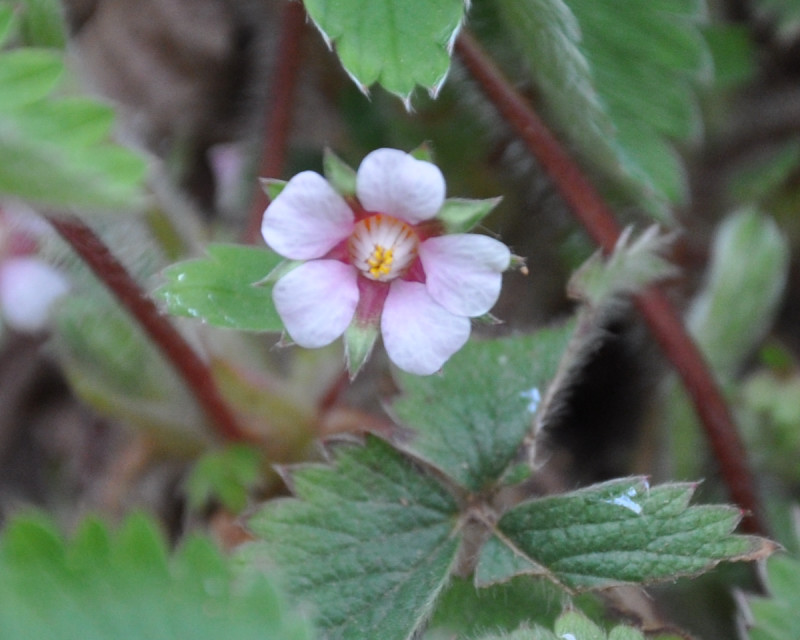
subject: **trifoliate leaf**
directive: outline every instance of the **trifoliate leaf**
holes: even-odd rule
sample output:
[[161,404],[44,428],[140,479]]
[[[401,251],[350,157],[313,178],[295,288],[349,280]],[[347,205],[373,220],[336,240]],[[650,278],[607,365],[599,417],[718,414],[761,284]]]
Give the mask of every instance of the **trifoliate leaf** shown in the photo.
[[426,377],[398,374],[398,380],[403,392],[392,406],[394,415],[414,432],[410,440],[402,445],[405,450],[439,468],[459,484],[474,492],[497,483],[504,471],[510,466],[526,435],[532,433],[534,418],[552,380],[573,330],[572,324],[562,327],[542,330],[530,336],[470,342],[446,364],[441,375]]
[[481,200],[452,198],[445,200],[444,205],[435,218],[443,224],[447,233],[464,233],[469,231],[481,222],[500,202],[501,197]]
[[658,227],[653,226],[632,241],[632,228],[628,227],[620,236],[611,255],[604,258],[600,252],[595,253],[572,277],[569,284],[570,295],[597,307],[615,297],[634,294],[653,282],[675,274],[676,269],[660,255],[664,250],[669,239],[659,235]]
[[313,636],[307,623],[291,611],[269,577],[260,577],[246,584],[236,582],[228,560],[207,540],[196,537],[185,542],[170,558],[166,544],[153,522],[143,516],[130,517],[116,533],[110,533],[105,525],[95,520],[85,521],[72,541],[65,542],[48,521],[38,518],[22,518],[9,523],[0,540],[0,627],[5,637],[62,640],[106,640],[110,638],[130,638],[216,640],[223,637],[310,640]]
[[526,572],[541,574],[576,590],[606,587],[619,584],[649,582],[705,572],[722,561],[750,560],[768,556],[776,546],[765,539],[730,534],[742,516],[737,508],[723,506],[687,506],[695,487],[683,484],[662,485],[650,488],[645,479],[615,480],[570,493],[526,502],[510,510],[498,522],[496,535],[489,540],[481,552],[476,573],[477,584],[484,584],[504,579],[503,572],[513,564],[505,559],[511,555],[526,560],[530,567]]
[[103,209],[132,209],[141,205],[145,165],[142,159],[128,150],[107,141],[111,126],[112,114],[109,108],[87,99],[54,98],[51,94],[63,73],[63,65],[59,53],[36,49],[20,49],[0,54],[0,194],[13,196],[60,210],[70,208]]
[[740,599],[748,629],[746,637],[750,640],[791,640],[800,637],[800,618],[797,614],[800,603],[800,561],[790,556],[781,554],[771,557],[767,563],[767,580],[769,591],[769,597],[754,596]]
[[272,301],[272,285],[262,282],[284,259],[267,249],[225,244],[212,244],[207,249],[208,257],[178,263],[166,269],[164,274],[168,282],[157,290],[155,295],[164,300],[170,313],[177,315],[197,318],[215,326],[249,331],[278,332],[284,328]]
[[457,507],[451,496],[433,479],[389,445],[370,436],[364,446],[342,443],[334,449],[334,466],[304,465],[292,470],[287,479],[297,498],[268,502],[248,523],[259,540],[241,551],[245,564],[273,566],[283,574],[290,595],[312,605],[317,624],[329,639],[398,640],[410,638],[428,616],[437,596],[447,581],[459,541],[455,534]]
[[464,0],[304,0],[307,12],[327,41],[335,44],[337,53],[345,69],[363,91],[376,82],[408,103],[416,85],[420,85],[436,95],[444,80],[450,67],[450,49],[464,17],[465,5]]

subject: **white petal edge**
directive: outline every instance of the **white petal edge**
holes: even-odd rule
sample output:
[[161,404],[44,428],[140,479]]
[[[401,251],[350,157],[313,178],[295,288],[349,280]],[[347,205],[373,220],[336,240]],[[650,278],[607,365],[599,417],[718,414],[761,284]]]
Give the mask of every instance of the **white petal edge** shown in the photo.
[[483,315],[493,307],[499,296],[502,283],[502,273],[510,266],[511,254],[507,246],[493,238],[476,234],[455,234],[430,238],[419,246],[419,255],[425,272],[427,289],[432,298],[452,313],[471,317]]
[[355,268],[336,260],[314,260],[300,265],[278,280],[273,289],[273,300],[286,329],[294,342],[305,348],[318,348],[329,344],[342,335],[352,320],[359,298]]
[[294,176],[265,211],[261,227],[262,235],[269,247],[282,256],[294,260],[307,260],[322,257],[348,236],[353,230],[354,216],[350,207],[322,176],[312,171],[305,171]]
[[10,327],[20,332],[35,333],[42,331],[47,327],[52,307],[58,299],[67,294],[70,287],[67,279],[61,272],[38,258],[30,256],[7,259],[0,268],[0,302],[5,320]]
[[403,151],[383,148],[373,151],[364,158],[357,172],[356,185],[356,192],[360,202],[367,211],[387,214],[401,219],[413,225],[434,217],[443,206],[446,190],[444,177],[437,166],[429,162],[418,160]]
[[396,280],[392,283],[385,303],[381,319],[381,329],[385,348],[392,362],[404,371],[418,375],[430,375],[441,369],[445,362],[467,342],[471,329],[470,320],[466,317],[454,315],[433,300],[422,283]]

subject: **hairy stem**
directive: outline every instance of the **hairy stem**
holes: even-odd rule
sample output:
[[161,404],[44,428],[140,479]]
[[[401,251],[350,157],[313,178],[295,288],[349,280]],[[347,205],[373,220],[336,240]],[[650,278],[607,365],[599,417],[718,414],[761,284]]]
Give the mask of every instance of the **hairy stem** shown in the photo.
[[[752,532],[766,533],[753,478],[747,462],[746,451],[735,425],[730,410],[699,349],[687,332],[677,312],[660,289],[653,287],[636,296],[635,302],[654,337],[682,380],[692,400],[731,496],[747,513],[742,522],[742,529]],[[607,254],[613,250],[621,231],[614,213],[577,164],[532,108],[512,86],[469,33],[463,31],[456,43],[456,51],[462,62],[484,93],[549,175],[555,186],[578,220],[598,246]]]
[[208,367],[145,293],[104,243],[91,228],[78,219],[58,216],[48,216],[48,221],[120,303],[134,318],[182,378],[213,426],[224,439],[240,441],[251,439],[241,428],[235,415],[221,395]]
[[[298,82],[302,55],[302,38],[305,28],[305,13],[302,3],[293,1],[286,3],[282,14],[281,31],[275,73],[271,83],[271,97],[264,130],[264,141],[258,173],[260,177],[277,178],[282,174],[288,144],[295,90]],[[243,241],[249,245],[258,240],[262,216],[269,200],[258,183],[256,183],[246,227],[243,236]]]

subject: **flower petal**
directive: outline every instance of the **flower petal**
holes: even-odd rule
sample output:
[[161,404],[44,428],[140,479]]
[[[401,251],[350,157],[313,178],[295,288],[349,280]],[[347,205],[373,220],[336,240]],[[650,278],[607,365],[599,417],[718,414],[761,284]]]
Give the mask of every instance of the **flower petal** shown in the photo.
[[298,345],[308,348],[317,348],[329,344],[342,335],[352,320],[359,298],[355,268],[335,260],[314,260],[300,265],[278,280],[273,289],[273,298],[278,312],[290,336]]
[[0,268],[0,302],[4,318],[9,326],[18,331],[34,333],[44,330],[47,326],[50,310],[54,303],[68,292],[69,284],[65,276],[53,267],[36,257],[28,256],[7,259]]
[[449,358],[465,344],[469,337],[471,326],[468,318],[452,314],[432,299],[423,283],[395,280],[392,284],[384,306],[381,323],[384,346],[391,360],[401,369],[417,375],[428,375],[437,372]]
[[444,178],[438,167],[431,163],[418,160],[406,153],[395,149],[378,149],[367,155],[358,169],[356,183],[356,193],[362,205],[367,211],[387,214],[401,219],[411,224],[415,224],[434,217],[441,208],[444,202],[446,187]]
[[453,314],[472,317],[486,314],[498,300],[502,282],[502,274],[510,265],[511,255],[507,246],[491,237],[475,234],[456,234],[430,238],[420,245],[419,254],[425,273],[427,289],[432,298]]
[[322,176],[307,170],[293,177],[266,210],[262,222],[261,230],[266,243],[276,252],[284,257],[295,260],[307,260],[321,257],[351,234],[354,223],[354,215],[347,203]]

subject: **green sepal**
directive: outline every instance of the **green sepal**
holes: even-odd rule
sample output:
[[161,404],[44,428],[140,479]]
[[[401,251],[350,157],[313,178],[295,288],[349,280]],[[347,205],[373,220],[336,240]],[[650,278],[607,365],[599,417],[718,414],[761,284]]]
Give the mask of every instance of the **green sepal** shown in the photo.
[[369,323],[364,323],[360,322],[356,319],[350,325],[344,334],[346,362],[349,375],[351,380],[355,379],[358,373],[370,355],[378,336],[379,331],[377,322]]
[[324,151],[323,160],[323,172],[327,180],[339,194],[345,197],[354,196],[356,192],[356,171],[335,154],[333,151],[326,147]]
[[447,233],[464,233],[474,228],[498,205],[502,197],[481,200],[473,199],[451,198],[447,199],[436,217],[444,226]]
[[433,154],[431,146],[428,142],[424,142],[417,147],[409,152],[411,156],[418,160],[427,162],[435,164],[433,158]]
[[262,189],[270,200],[274,200],[281,193],[288,183],[287,181],[270,178],[259,178],[259,182]]

